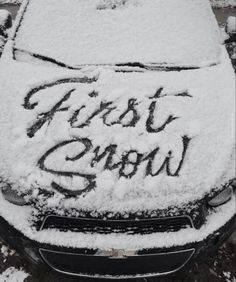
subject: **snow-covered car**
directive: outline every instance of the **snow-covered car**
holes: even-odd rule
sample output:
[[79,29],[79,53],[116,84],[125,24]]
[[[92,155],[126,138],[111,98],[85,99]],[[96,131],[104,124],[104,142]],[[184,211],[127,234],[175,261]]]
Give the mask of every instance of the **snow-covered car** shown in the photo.
[[171,275],[183,270],[210,251],[214,251],[231,234],[235,227],[235,75],[225,47],[221,42],[220,33],[209,3],[205,0],[24,0],[0,61],[0,189],[0,236],[37,265],[46,265],[57,272],[77,276],[116,278],[127,278]]

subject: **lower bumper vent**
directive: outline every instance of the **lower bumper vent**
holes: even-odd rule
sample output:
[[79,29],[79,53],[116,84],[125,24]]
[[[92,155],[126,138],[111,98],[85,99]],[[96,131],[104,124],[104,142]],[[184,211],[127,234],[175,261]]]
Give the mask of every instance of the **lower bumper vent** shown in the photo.
[[160,253],[148,255],[137,255],[120,258],[108,257],[101,255],[89,255],[74,253],[70,253],[54,251],[44,249],[40,249],[40,253],[45,262],[53,269],[61,273],[77,276],[112,278],[123,278],[142,277],[164,275],[170,274],[179,270],[189,261],[194,253],[194,249],[183,250],[178,252]]

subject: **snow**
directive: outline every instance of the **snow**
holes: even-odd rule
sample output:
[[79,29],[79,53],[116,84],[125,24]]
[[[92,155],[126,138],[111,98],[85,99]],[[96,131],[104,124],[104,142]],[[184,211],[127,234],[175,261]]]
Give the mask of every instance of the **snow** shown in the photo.
[[3,244],[0,250],[0,251],[4,258],[8,258],[6,257],[11,256],[15,254],[15,251],[8,248],[8,247],[4,245]]
[[1,36],[0,37],[0,55],[2,53],[4,46],[6,42],[5,38]]
[[[26,10],[21,27],[17,34],[15,48],[51,58],[57,61],[76,68],[82,65],[101,64],[112,64],[137,62],[152,66],[157,65],[191,66],[210,65],[218,62],[220,50],[219,45],[219,34],[217,24],[208,2],[204,0],[194,0],[190,1],[182,0],[162,0],[148,1],[140,0],[118,1],[84,0],[80,1],[72,0],[61,0],[59,6],[57,0],[31,0]],[[116,9],[111,9],[113,4]],[[43,21],[40,19],[48,19]]]
[[236,33],[236,17],[230,16],[232,17],[228,17],[227,22],[227,32],[230,34]]
[[3,259],[3,263],[5,263],[7,260],[10,255],[10,257],[13,256],[15,254],[15,250],[10,249],[8,246],[4,245],[2,245],[1,249],[0,247],[0,252],[2,255]]
[[211,0],[211,3],[213,7],[221,8],[232,7],[236,7],[236,0]]
[[0,275],[0,281],[3,282],[24,282],[25,280],[29,275],[22,270],[19,270],[13,267],[11,267],[9,268],[1,274]]
[[[212,48],[220,51],[217,58],[218,64],[193,70],[173,71],[150,71],[137,67],[87,66],[79,70],[71,70],[35,60],[28,56],[17,56],[17,60],[12,60],[13,41],[9,39],[0,62],[0,131],[2,132],[0,140],[0,172],[1,186],[9,183],[21,193],[28,194],[28,199],[47,209],[52,209],[59,213],[70,209],[90,211],[101,213],[109,211],[122,213],[127,212],[150,211],[172,207],[182,208],[189,203],[201,199],[215,188],[219,189],[235,176],[235,76],[225,48],[218,43]],[[189,230],[177,232],[173,238],[173,234],[159,234],[144,236],[131,236],[112,234],[108,236],[67,233],[52,230],[36,232],[31,226],[32,214],[32,207],[17,207],[6,202],[0,194],[0,214],[31,239],[41,242],[78,247],[105,248],[137,248],[170,246],[202,240],[226,223],[235,213],[235,198],[211,215],[206,224],[199,230]],[[132,9],[139,9],[142,0],[137,7],[132,0],[130,5],[113,10],[109,8],[98,12],[123,14]],[[201,15],[210,12],[203,2],[198,0],[189,2],[200,9]],[[60,52],[64,47],[48,50],[69,57],[75,50],[72,43],[66,53]],[[215,20],[213,19],[213,28],[205,28],[201,38],[209,38],[208,33],[215,29]],[[206,65],[205,56],[197,52],[196,57],[203,60],[198,65]],[[52,193],[46,198],[42,195],[42,191]],[[106,149],[107,157],[99,158]],[[32,0],[32,4],[37,6],[39,1]],[[182,41],[175,37],[177,45]],[[72,193],[80,196],[71,197]],[[204,12],[199,8],[204,6]],[[41,17],[45,11],[40,11]]]
[[22,1],[23,0],[0,0],[0,4],[20,4]]
[[29,238],[40,243],[76,248],[82,248],[108,250],[115,249],[122,249],[131,251],[152,248],[158,248],[178,246],[183,246],[189,243],[200,242],[205,239],[227,223],[235,214],[236,204],[235,194],[230,202],[218,208],[208,216],[205,224],[198,230],[193,228],[183,229],[177,232],[160,232],[152,234],[140,235],[117,234],[113,233],[109,234],[105,234],[69,232],[61,232],[55,229],[48,230],[36,231],[31,225],[31,219],[32,209],[29,207],[21,207],[15,206],[3,200],[3,199],[0,193],[0,202],[1,204],[0,215],[13,224],[15,227]]
[[[222,48],[222,64],[213,67],[181,72],[139,72],[133,72],[129,73],[118,72],[110,67],[85,68],[81,71],[74,71],[31,64],[24,62],[9,60],[11,49],[10,40],[1,62],[1,112],[0,116],[1,132],[5,133],[0,141],[1,154],[0,177],[23,193],[30,193],[30,198],[39,200],[40,188],[54,193],[45,205],[51,208],[56,207],[61,210],[74,208],[79,209],[103,211],[127,211],[163,209],[173,206],[179,206],[201,198],[215,187],[220,188],[223,183],[234,177],[233,169],[234,165],[234,108],[235,78],[230,64]],[[97,162],[96,157],[106,151],[113,150],[110,166],[117,164],[115,169],[104,169],[106,157]],[[98,114],[94,114],[104,101],[109,104]],[[77,155],[83,151],[85,146],[89,147],[88,153],[75,159]],[[127,111],[128,104],[133,102],[133,110]],[[147,124],[151,122],[153,114],[154,123],[147,130]],[[79,83],[85,76],[90,83]],[[85,175],[91,175],[94,180],[88,180]],[[152,105],[156,108],[151,115],[150,110]],[[53,85],[56,80],[66,82]],[[69,197],[74,193],[83,197]],[[39,85],[48,85],[40,90]],[[80,139],[87,140],[86,146]],[[138,120],[133,119],[136,112]],[[133,120],[135,126],[129,126]],[[48,120],[44,119],[47,111]],[[54,108],[53,114],[48,113]],[[159,96],[153,97],[159,91]],[[169,168],[165,164],[169,161]],[[154,154],[152,160],[150,153]]]
[[[234,176],[234,122],[235,76],[223,50],[222,65],[196,70],[177,72],[148,72],[122,73],[103,68],[91,70],[87,73],[93,83],[64,83],[38,91],[29,99],[29,106],[22,106],[29,91],[45,83],[68,77],[84,77],[83,73],[56,68],[44,67],[26,63],[5,61],[3,56],[1,71],[1,112],[0,116],[1,132],[5,133],[0,140],[1,156],[0,170],[2,179],[24,192],[34,190],[31,197],[38,199],[39,187],[56,192],[55,187],[50,186],[53,181],[65,189],[63,193],[50,200],[50,208],[53,204],[58,209],[72,208],[101,211],[120,211],[163,209],[173,205],[178,206],[199,199]],[[91,166],[91,162],[95,157],[95,149],[100,145],[99,154],[112,144],[118,145],[111,161],[115,164],[123,160],[127,151],[134,150],[145,157],[159,146],[159,151],[153,161],[153,174],[158,170],[170,151],[172,151],[170,170],[172,174],[176,172],[183,156],[183,136],[187,136],[190,140],[179,176],[168,176],[166,168],[155,176],[145,175],[148,162],[144,160],[139,165],[136,173],[131,178],[120,177],[120,173],[129,174],[129,169],[134,170],[135,165],[125,166],[123,171],[120,164],[113,170],[104,170],[105,158]],[[79,128],[103,101],[112,101],[112,106],[116,108],[107,118],[107,123],[112,123],[126,110],[129,99],[137,99],[136,109],[140,117],[135,127],[124,127],[119,123],[108,126],[103,123],[102,113],[91,119],[89,125]],[[161,127],[170,115],[180,117],[168,124],[164,129],[157,133],[148,132],[146,128],[150,105],[155,99],[149,99],[163,86],[162,98],[157,99],[158,110],[155,114],[154,128]],[[53,108],[71,89],[75,89],[61,107],[69,110],[56,112],[52,115],[50,124],[43,122],[40,128],[31,127],[37,122],[37,117]],[[81,138],[90,138],[92,147],[82,158],[72,161],[84,148]],[[82,192],[87,189],[87,183],[84,178],[76,173],[94,175],[96,184],[87,194]],[[71,191],[82,193],[82,197],[63,199]],[[85,106],[71,125],[69,121],[81,106]],[[59,143],[60,147],[43,159],[42,157]],[[95,91],[100,94],[94,97],[87,95]],[[189,96],[175,96],[176,94],[187,92]],[[72,160],[66,161],[66,155]],[[70,178],[66,172],[72,172]],[[123,125],[128,122],[122,119]],[[53,172],[58,171],[59,176]],[[36,102],[35,106],[29,109]]]
[[8,250],[7,246],[3,245],[0,250],[4,258],[8,257]]
[[8,19],[9,13],[9,12],[5,10],[0,10],[0,28],[1,26],[4,27],[5,25],[7,17]]

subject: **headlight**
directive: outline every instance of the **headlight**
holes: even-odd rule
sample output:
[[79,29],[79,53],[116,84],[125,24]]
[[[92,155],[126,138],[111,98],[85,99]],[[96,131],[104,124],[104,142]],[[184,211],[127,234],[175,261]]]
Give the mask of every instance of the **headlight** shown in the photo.
[[208,204],[212,207],[216,207],[224,204],[229,201],[232,197],[233,193],[233,188],[230,186],[229,186],[226,188],[221,192],[213,198],[212,199],[208,201]]
[[21,206],[25,205],[26,203],[26,202],[23,196],[20,195],[19,196],[17,192],[10,187],[10,185],[6,185],[1,189],[2,191],[3,197],[9,202],[16,205]]

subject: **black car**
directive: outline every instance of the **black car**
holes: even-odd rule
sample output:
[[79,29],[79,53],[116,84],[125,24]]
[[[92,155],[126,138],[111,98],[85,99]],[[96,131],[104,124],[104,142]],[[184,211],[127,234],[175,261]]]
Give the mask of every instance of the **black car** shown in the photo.
[[235,75],[225,47],[222,43],[217,23],[207,0],[42,0],[24,0],[3,51],[0,62],[0,236],[38,266],[46,266],[60,273],[77,276],[111,278],[116,279],[172,275],[185,269],[208,252],[215,251],[235,229]]

